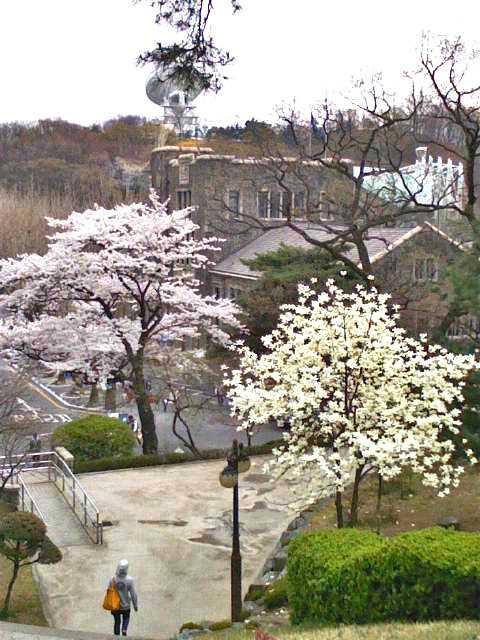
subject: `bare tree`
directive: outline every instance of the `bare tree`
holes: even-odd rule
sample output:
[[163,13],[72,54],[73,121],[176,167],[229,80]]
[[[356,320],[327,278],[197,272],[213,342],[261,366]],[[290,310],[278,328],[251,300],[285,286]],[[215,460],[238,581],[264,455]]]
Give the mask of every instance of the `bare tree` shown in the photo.
[[201,457],[201,453],[196,445],[192,431],[193,423],[206,419],[206,412],[211,412],[217,404],[217,396],[214,392],[220,385],[223,379],[221,374],[212,363],[206,360],[202,352],[194,351],[186,351],[180,352],[166,348],[150,363],[153,373],[154,388],[152,391],[156,397],[159,405],[172,416],[171,426],[172,432],[187,449],[197,457]]
[[0,397],[0,501],[5,491],[5,488],[25,463],[26,455],[26,439],[31,430],[32,426],[28,420],[20,422],[16,421],[18,399],[25,389],[27,382],[26,372],[21,371],[2,381],[2,393]]

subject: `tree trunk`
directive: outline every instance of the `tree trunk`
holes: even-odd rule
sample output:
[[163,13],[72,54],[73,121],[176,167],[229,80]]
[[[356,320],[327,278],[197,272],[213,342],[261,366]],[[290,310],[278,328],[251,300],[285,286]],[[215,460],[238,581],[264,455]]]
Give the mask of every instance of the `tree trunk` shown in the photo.
[[109,383],[105,392],[104,406],[105,410],[111,412],[115,412],[117,407],[116,388],[116,383]]
[[380,524],[381,518],[380,513],[381,505],[381,501],[383,493],[383,476],[379,473],[378,478],[377,500],[376,507],[377,531],[377,534],[380,534]]
[[142,395],[137,394],[136,401],[142,430],[143,442],[143,454],[153,454],[157,453],[158,447],[158,439],[156,434],[154,414],[152,410],[145,391]]
[[[8,615],[9,609],[12,590],[15,582],[17,578],[19,570],[19,563],[15,561],[12,577],[9,583],[7,590],[6,595],[3,606],[2,612],[6,618]],[[19,552],[19,548],[20,544],[17,542],[17,553]]]
[[61,373],[60,371],[57,377],[56,384],[58,384],[62,385],[66,383],[65,374],[65,373],[63,370]]
[[99,394],[98,387],[96,383],[95,383],[91,385],[91,386],[89,398],[87,405],[88,407],[97,406],[99,403]]
[[135,397],[141,425],[143,441],[143,454],[153,454],[157,453],[158,447],[158,440],[155,427],[155,418],[148,397],[145,387],[145,382],[143,370],[143,359],[137,354],[136,362],[132,369],[133,378],[132,382],[135,393]]
[[335,501],[337,520],[337,527],[339,528],[344,528],[343,511],[342,498],[342,494],[338,489],[336,492]]
[[349,527],[353,527],[357,526],[358,522],[358,508],[359,490],[359,486],[361,478],[362,467],[357,468],[355,476],[350,507],[349,522]]

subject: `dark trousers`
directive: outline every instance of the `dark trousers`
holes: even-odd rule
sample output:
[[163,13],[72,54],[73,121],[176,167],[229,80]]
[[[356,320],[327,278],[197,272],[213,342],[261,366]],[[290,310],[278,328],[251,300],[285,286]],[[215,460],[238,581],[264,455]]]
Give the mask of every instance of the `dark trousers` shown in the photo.
[[120,610],[112,612],[114,619],[114,635],[120,635],[120,628],[125,636],[126,634],[130,618],[130,609],[126,610]]

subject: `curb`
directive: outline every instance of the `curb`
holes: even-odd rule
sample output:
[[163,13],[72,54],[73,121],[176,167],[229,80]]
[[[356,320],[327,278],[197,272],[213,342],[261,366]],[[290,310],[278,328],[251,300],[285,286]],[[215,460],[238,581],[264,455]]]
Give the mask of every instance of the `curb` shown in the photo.
[[[73,409],[79,411],[84,411],[97,412],[102,411],[101,409],[91,408],[84,407],[72,404],[64,400],[64,398],[58,394],[49,387],[41,382],[34,376],[29,376],[31,383],[50,395],[58,402],[67,408]],[[6,364],[15,371],[18,371],[18,366],[15,364]]]
[[53,397],[54,399],[65,407],[79,411],[96,412],[100,412],[103,410],[95,408],[84,407],[72,404],[64,400],[64,398],[58,394],[49,387],[44,384],[34,377],[30,377],[32,383]]

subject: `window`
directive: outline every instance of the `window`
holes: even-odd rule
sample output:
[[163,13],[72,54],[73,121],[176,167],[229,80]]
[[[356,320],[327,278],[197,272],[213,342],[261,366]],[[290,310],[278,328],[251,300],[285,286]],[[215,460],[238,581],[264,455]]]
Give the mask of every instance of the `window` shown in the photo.
[[277,219],[285,217],[289,215],[291,211],[291,204],[292,196],[291,192],[284,190],[280,191],[257,191],[257,207],[258,217],[265,218]]
[[177,200],[178,208],[181,209],[191,206],[191,191],[189,190],[182,190],[177,192]]
[[479,327],[478,321],[476,318],[469,316],[465,316],[460,318],[456,318],[450,325],[447,330],[447,336],[452,339],[459,338],[477,338]]
[[270,218],[277,218],[281,217],[281,192],[272,192],[270,195]]
[[298,192],[294,194],[294,215],[300,216],[300,217],[304,215],[305,211],[305,196],[304,192]]
[[438,266],[436,261],[432,258],[427,258],[426,261],[426,273],[428,280],[433,281],[437,281],[438,279]]
[[414,271],[414,281],[416,282],[420,282],[425,280],[425,261],[422,257],[422,259],[415,260]]
[[213,283],[213,290],[215,299],[218,299],[216,300],[223,298],[223,292],[222,287],[220,283],[216,282],[217,283]]
[[414,267],[414,275],[413,273],[414,282],[432,281],[434,282],[438,280],[438,263],[436,259],[431,257],[426,258],[420,258],[415,260]]
[[293,195],[292,192],[287,191],[283,191],[282,194],[282,204],[281,206],[282,216],[285,217],[289,216],[291,212],[292,204],[292,199]]
[[234,301],[238,299],[239,295],[241,294],[241,290],[240,289],[231,287],[229,290],[229,298]]
[[230,214],[234,215],[240,213],[240,192],[235,190],[228,190],[228,209]]
[[189,171],[190,166],[187,162],[183,162],[179,164],[179,184],[188,184],[190,180]]
[[399,260],[397,256],[393,257],[390,257],[389,264],[389,269],[391,273],[396,274],[400,272],[400,267]]
[[257,191],[257,206],[258,216],[261,218],[265,218],[269,217],[269,191]]

